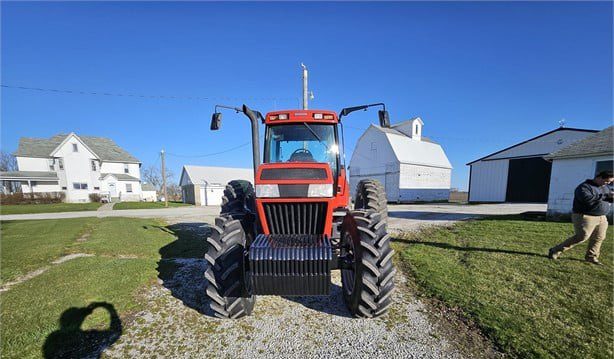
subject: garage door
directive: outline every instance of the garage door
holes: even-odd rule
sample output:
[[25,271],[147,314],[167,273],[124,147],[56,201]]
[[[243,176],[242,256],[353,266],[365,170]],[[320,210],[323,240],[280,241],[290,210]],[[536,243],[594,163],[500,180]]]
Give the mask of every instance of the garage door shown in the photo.
[[523,202],[546,203],[548,199],[548,195],[552,163],[540,157],[533,158],[515,159],[509,161],[508,179],[506,197],[506,202]]

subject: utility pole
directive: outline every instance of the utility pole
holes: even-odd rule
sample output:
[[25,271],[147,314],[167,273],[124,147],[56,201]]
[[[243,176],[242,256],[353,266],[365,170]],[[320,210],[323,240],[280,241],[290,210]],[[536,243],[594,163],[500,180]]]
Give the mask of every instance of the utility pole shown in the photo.
[[165,152],[163,148],[160,153],[161,155],[161,168],[163,184],[163,191],[165,203],[165,207],[168,207],[167,185],[166,181],[165,164]]
[[308,101],[309,97],[308,90],[308,71],[306,66],[302,63],[301,62],[301,66],[303,70],[302,72],[303,86],[303,109],[306,110],[308,109]]

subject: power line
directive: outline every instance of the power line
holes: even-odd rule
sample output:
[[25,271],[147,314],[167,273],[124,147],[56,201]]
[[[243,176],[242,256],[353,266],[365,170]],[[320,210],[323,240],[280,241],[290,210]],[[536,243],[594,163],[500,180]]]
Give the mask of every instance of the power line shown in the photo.
[[187,155],[168,153],[169,152],[165,153],[170,156],[176,157],[187,158],[196,158],[207,157],[221,154],[233,151],[247,146],[251,144],[251,141],[222,151],[211,153],[200,155]]
[[122,93],[101,91],[81,90],[60,89],[22,86],[17,86],[0,84],[0,87],[11,89],[25,90],[34,91],[54,93],[80,95],[91,95],[115,97],[128,97],[148,99],[186,100],[195,100],[200,101],[213,100],[236,101],[244,100],[257,101],[292,101],[297,100],[297,98],[287,97],[288,98],[268,97],[247,97],[203,96],[186,96],[164,95],[148,95],[144,94]]

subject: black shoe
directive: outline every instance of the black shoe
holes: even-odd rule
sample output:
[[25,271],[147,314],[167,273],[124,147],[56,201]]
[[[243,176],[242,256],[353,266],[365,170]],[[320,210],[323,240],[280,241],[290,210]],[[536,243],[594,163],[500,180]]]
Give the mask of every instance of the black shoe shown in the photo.
[[603,265],[598,259],[594,258],[586,258],[586,262],[596,265]]
[[560,252],[557,252],[553,249],[555,248],[550,248],[548,252],[548,258],[552,260],[556,260],[560,256]]

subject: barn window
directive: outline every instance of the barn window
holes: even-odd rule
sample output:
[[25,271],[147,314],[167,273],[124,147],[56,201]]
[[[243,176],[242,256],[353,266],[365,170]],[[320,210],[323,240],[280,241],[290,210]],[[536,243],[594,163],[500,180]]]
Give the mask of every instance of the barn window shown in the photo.
[[77,143],[74,143],[72,144],[73,152],[78,152],[78,147]]

